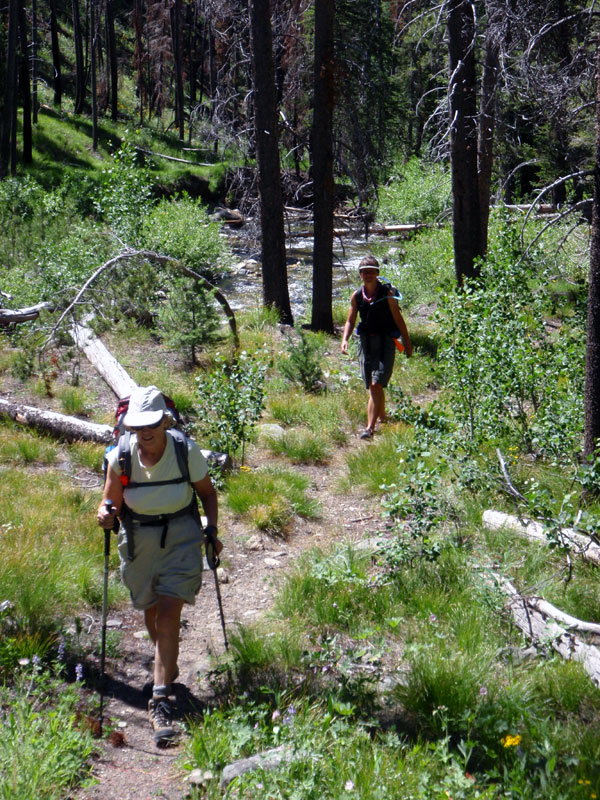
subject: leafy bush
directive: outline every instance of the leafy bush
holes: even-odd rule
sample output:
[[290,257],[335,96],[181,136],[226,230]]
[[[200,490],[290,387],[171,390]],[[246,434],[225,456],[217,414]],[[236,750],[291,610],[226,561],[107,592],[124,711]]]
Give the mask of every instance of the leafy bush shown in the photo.
[[241,449],[241,458],[243,464],[245,445],[264,407],[264,383],[267,365],[243,351],[229,364],[223,359],[218,360],[216,368],[206,377],[196,378],[198,386],[199,420],[198,427],[203,437],[213,449],[233,455]]
[[135,245],[139,243],[144,220],[152,205],[151,196],[152,179],[149,170],[140,164],[135,147],[129,139],[125,136],[120,147],[113,155],[113,164],[110,168],[103,170],[101,183],[95,206],[96,210],[112,229],[126,244]]
[[146,247],[179,260],[187,266],[210,279],[218,276],[223,271],[223,263],[227,254],[226,246],[219,234],[219,223],[210,220],[205,209],[196,201],[185,196],[175,201],[163,200],[149,213],[142,226],[142,238]]
[[213,302],[212,294],[201,284],[182,277],[177,277],[171,280],[167,301],[160,306],[158,314],[159,326],[166,345],[174,350],[182,352],[187,362],[194,366],[198,363],[197,354],[198,350],[215,340],[219,324],[219,318]]
[[583,326],[575,319],[556,334],[551,334],[545,324],[545,295],[542,276],[521,253],[516,231],[507,225],[491,248],[482,270],[482,283],[468,285],[463,292],[445,295],[438,314],[442,345],[440,354],[446,385],[453,390],[450,399],[454,413],[464,428],[467,438],[474,444],[489,438],[511,436],[526,450],[567,458],[579,450],[583,417],[583,387],[584,339]]
[[282,360],[279,365],[280,371],[290,382],[298,385],[308,392],[320,391],[323,374],[321,365],[322,355],[322,347],[319,340],[300,328],[297,332],[299,336],[298,343],[288,337],[288,355],[287,360]]
[[422,223],[435,221],[450,208],[451,194],[451,179],[448,169],[440,164],[428,164],[414,157],[398,168],[397,172],[379,192],[379,205],[377,217],[380,222],[413,223]]

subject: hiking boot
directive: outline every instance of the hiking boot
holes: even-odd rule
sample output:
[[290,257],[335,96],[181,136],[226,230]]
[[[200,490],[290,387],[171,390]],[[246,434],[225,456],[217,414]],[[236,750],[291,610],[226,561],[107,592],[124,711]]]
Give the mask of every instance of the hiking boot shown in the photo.
[[171,715],[172,713],[169,701],[167,697],[154,696],[149,700],[148,707],[150,722],[154,731],[154,740],[156,745],[160,747],[168,746],[173,743],[177,733],[172,724]]
[[371,429],[367,428],[360,436],[359,438],[363,440],[371,439],[373,436],[373,432]]
[[[145,697],[152,697],[154,685],[153,680],[151,680],[144,683],[142,687],[142,695]],[[172,682],[175,682],[179,675],[179,669],[177,665],[173,677]],[[171,683],[170,687],[173,685]]]

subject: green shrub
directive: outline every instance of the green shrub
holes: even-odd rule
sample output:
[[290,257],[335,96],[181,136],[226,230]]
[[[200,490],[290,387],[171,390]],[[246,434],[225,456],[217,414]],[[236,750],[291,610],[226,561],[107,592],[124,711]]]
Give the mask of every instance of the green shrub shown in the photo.
[[290,336],[287,346],[287,359],[279,361],[279,368],[282,373],[291,383],[301,386],[306,392],[316,392],[321,390],[323,374],[322,369],[322,359],[323,347],[319,339],[309,332],[298,328],[299,341],[294,341]]
[[451,180],[448,168],[440,164],[428,164],[414,157],[399,167],[386,185],[380,189],[377,219],[382,222],[411,223],[423,223],[436,221],[439,217],[450,209],[451,197]]
[[188,278],[176,277],[171,281],[167,300],[160,306],[158,316],[159,324],[166,346],[183,354],[186,362],[193,366],[198,364],[198,351],[215,340],[219,324],[219,320],[212,295],[203,285]]
[[197,378],[198,390],[198,428],[203,439],[209,442],[213,449],[233,455],[241,448],[241,459],[243,465],[245,446],[264,407],[264,383],[267,365],[243,351],[229,364],[223,359],[218,360],[215,369],[206,377],[202,376]]
[[177,259],[187,266],[210,279],[218,277],[222,273],[227,254],[226,246],[219,234],[219,223],[211,221],[205,209],[197,201],[185,196],[177,200],[162,200],[148,215],[143,225],[142,233],[144,244],[148,248]]

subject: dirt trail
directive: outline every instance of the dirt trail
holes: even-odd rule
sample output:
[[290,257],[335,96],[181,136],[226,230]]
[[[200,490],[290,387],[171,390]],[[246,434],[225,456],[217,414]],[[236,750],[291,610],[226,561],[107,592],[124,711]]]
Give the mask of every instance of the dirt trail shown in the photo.
[[[110,613],[109,624],[118,625],[122,635],[120,646],[121,658],[107,660],[107,703],[105,712],[106,730],[113,724],[122,735],[122,746],[116,746],[114,739],[103,741],[100,754],[94,765],[95,784],[70,796],[75,800],[181,800],[187,793],[185,774],[178,764],[182,748],[159,749],[154,744],[147,714],[147,699],[141,692],[143,684],[151,678],[151,647],[147,639],[140,638],[143,628],[142,615],[126,608]],[[359,495],[337,492],[336,485],[344,469],[344,450],[338,450],[328,466],[296,468],[311,478],[311,493],[321,502],[322,516],[314,520],[296,519],[287,540],[256,536],[225,512],[221,513],[220,531],[226,547],[222,557],[223,564],[229,575],[229,582],[220,585],[227,628],[231,629],[236,622],[247,623],[260,617],[271,605],[278,579],[297,555],[306,548],[327,544],[333,540],[358,540],[377,527],[377,504],[364,503]],[[224,652],[223,636],[218,611],[213,574],[207,571],[204,576],[204,584],[195,607],[185,607],[182,622],[179,678],[174,687],[178,718],[200,713],[212,693],[205,677],[212,664],[213,655]],[[350,447],[368,446],[352,437]]]

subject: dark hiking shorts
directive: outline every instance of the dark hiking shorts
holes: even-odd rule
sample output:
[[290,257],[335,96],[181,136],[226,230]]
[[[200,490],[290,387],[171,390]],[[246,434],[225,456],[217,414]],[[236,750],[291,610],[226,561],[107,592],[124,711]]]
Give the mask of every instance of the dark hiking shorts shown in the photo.
[[369,389],[370,385],[376,383],[383,388],[387,387],[393,371],[396,347],[392,337],[387,335],[374,334],[359,337],[358,346],[358,356],[361,373],[366,388]]

